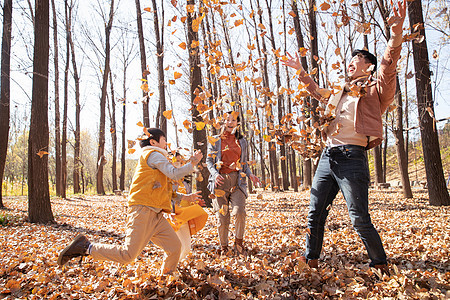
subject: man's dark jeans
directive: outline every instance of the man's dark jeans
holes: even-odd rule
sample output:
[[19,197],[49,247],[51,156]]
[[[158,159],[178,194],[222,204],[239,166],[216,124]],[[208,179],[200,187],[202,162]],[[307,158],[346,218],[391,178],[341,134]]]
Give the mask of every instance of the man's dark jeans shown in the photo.
[[331,205],[339,190],[341,190],[346,201],[349,214],[353,226],[361,238],[365,246],[371,261],[370,265],[386,264],[386,255],[379,235],[372,223],[368,209],[368,189],[370,182],[370,178],[366,153],[364,147],[352,145],[346,145],[329,148],[328,146],[323,152],[320,160],[312,183],[310,205],[308,217],[308,227],[310,231],[306,240],[306,251],[305,255],[308,260],[319,259],[323,241],[324,231],[324,227],[328,213],[328,206]]

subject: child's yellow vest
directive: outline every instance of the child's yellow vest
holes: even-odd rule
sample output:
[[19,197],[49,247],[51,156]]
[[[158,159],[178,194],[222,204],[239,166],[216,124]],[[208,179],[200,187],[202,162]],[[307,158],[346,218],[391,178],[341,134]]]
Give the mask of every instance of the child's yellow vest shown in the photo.
[[160,170],[149,167],[147,163],[147,159],[152,152],[157,151],[165,155],[163,150],[159,151],[156,149],[148,149],[143,151],[138,163],[133,177],[128,200],[128,205],[143,205],[162,209],[164,211],[169,212],[172,208],[171,201],[173,193],[172,188],[172,180],[162,173]]

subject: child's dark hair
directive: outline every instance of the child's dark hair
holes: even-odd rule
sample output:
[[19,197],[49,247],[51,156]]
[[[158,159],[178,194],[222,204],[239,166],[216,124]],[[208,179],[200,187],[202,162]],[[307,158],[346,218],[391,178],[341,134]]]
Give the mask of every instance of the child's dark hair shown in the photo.
[[157,128],[147,128],[147,130],[146,130],[150,136],[147,135],[147,138],[143,140],[140,140],[139,143],[140,147],[142,148],[146,146],[151,146],[150,141],[153,140],[154,140],[159,143],[161,137],[166,137],[165,133],[161,130]]

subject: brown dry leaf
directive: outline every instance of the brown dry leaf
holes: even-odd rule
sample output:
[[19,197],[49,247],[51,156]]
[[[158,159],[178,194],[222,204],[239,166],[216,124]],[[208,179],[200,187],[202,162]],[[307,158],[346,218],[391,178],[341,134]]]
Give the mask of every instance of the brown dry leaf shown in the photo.
[[220,138],[221,137],[216,137],[208,136],[207,138],[209,143],[212,145],[216,145],[215,144]]
[[225,191],[224,191],[220,189],[215,189],[214,192],[215,196],[218,197],[223,197],[225,195]]
[[324,11],[325,11],[331,8],[330,4],[326,2],[323,2],[320,6],[321,10]]
[[203,130],[206,125],[206,123],[201,121],[197,122],[195,122],[196,128],[199,132],[200,131]]
[[167,110],[163,112],[163,116],[167,119],[170,120],[172,117],[172,110]]
[[40,150],[40,151],[36,153],[41,159],[44,155],[46,155],[50,154],[46,151]]

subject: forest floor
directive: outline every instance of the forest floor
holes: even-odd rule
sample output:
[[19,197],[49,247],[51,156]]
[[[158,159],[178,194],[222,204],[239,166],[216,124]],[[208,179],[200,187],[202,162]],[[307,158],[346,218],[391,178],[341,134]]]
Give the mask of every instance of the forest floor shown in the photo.
[[305,246],[306,224],[309,196],[309,191],[280,193],[264,192],[259,196],[250,195],[247,207],[247,224],[245,241],[250,253],[247,257],[217,255],[218,243],[214,216],[209,208],[210,217],[205,228],[193,237],[193,249],[189,257],[179,264],[179,273],[162,281],[157,275],[163,259],[163,251],[154,245],[148,245],[134,263],[123,265],[84,258],[82,265],[76,260],[72,260],[64,267],[59,267],[56,262],[59,252],[79,233],[83,233],[92,241],[119,244],[123,242],[126,223],[126,199],[121,196],[73,196],[69,199],[52,198],[52,208],[57,223],[50,225],[38,225],[27,222],[27,197],[8,197],[3,200],[7,209],[0,210],[0,279],[0,299],[237,299],[326,299],[330,298],[359,299],[388,297],[392,299],[446,299],[450,297],[450,207],[433,207],[428,204],[428,194],[423,190],[414,190],[414,199],[403,199],[400,190],[370,191],[370,207],[372,219],[383,240],[389,259],[391,274],[378,277],[376,271],[368,267],[368,257],[361,241],[351,226],[344,200],[340,193],[331,208],[326,227],[324,246],[318,269],[311,269],[299,259]]

